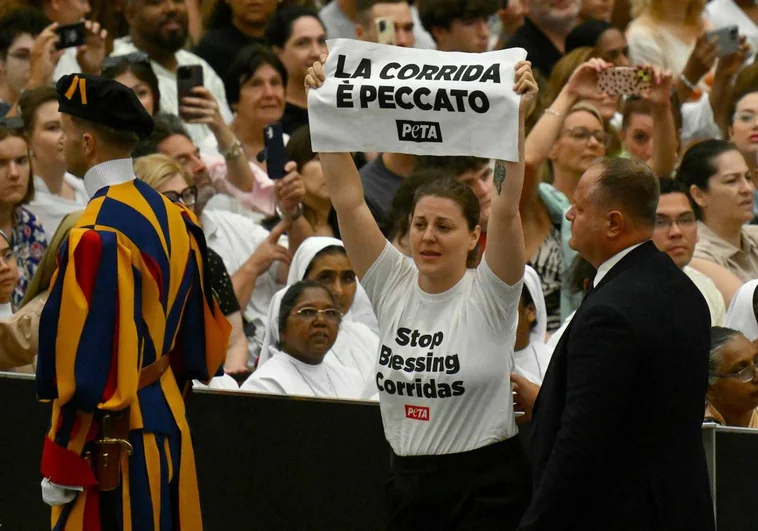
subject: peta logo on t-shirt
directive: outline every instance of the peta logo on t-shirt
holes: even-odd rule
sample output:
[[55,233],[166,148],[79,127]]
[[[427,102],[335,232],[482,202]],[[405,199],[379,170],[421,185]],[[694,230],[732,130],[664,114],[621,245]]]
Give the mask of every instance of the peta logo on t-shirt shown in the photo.
[[416,406],[405,404],[405,412],[406,418],[423,421],[430,421],[429,408],[421,406]]

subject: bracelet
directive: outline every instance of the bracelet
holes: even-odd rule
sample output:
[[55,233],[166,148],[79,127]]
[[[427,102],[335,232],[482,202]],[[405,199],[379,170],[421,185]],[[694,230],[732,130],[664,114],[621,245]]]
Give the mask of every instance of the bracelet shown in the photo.
[[564,115],[563,114],[550,108],[548,108],[544,110],[544,114],[547,114],[559,117],[561,117]]
[[231,161],[237,159],[242,153],[244,149],[242,142],[238,138],[234,137],[234,140],[231,145],[221,152],[221,153],[226,161]]
[[696,85],[690,82],[684,74],[685,73],[681,73],[679,77],[679,78],[687,88],[691,91],[696,91],[697,89]]
[[304,211],[302,203],[298,203],[297,207],[295,208],[294,212],[289,213],[285,213],[278,205],[275,208],[276,213],[278,214],[281,219],[286,219],[290,221],[295,221],[301,217]]

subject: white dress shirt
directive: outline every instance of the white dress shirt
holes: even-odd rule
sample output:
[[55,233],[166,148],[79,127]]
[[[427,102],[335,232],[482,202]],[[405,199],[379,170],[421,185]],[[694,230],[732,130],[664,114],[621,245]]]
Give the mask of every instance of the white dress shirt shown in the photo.
[[[185,50],[178,50],[175,55],[178,66],[193,65],[199,65],[203,68],[204,85],[213,95],[217,100],[222,117],[226,123],[231,122],[233,117],[227,101],[224,84],[221,78],[205,60],[194,54]],[[158,79],[161,97],[160,102],[160,112],[178,115],[178,106],[179,108],[176,74],[166,69],[156,62],[151,60],[151,65]],[[199,146],[208,143],[207,137],[214,137],[211,131],[206,125],[190,124],[184,124],[194,143]],[[111,56],[123,55],[139,51],[132,42],[130,36],[114,40],[114,47]]]
[[34,176],[35,196],[27,208],[32,211],[42,224],[48,241],[51,241],[54,234],[64,217],[69,214],[85,208],[89,200],[89,196],[82,180],[66,172],[62,179],[75,190],[75,199],[67,199],[51,192],[43,179],[38,176]]
[[600,265],[595,276],[593,284],[593,288],[598,286],[601,281],[615,265],[619,263],[622,259],[632,251],[644,243],[644,242],[630,246],[619,252]]
[[135,179],[133,168],[133,162],[131,158],[124,158],[107,161],[92,167],[84,176],[84,184],[88,195],[91,199],[101,188],[125,183]]
[[11,316],[13,314],[12,307],[10,302],[6,303],[0,303],[0,319],[4,319]]

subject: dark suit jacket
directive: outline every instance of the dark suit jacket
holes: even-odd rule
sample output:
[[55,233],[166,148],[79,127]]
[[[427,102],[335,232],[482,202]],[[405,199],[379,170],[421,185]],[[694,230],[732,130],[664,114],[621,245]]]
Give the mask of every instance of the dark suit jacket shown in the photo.
[[532,445],[534,496],[518,530],[698,531],[714,530],[713,511],[701,434],[705,393],[707,388],[710,321],[708,307],[697,288],[666,254],[660,252],[648,241],[624,256],[586,297],[555,350],[535,406]]

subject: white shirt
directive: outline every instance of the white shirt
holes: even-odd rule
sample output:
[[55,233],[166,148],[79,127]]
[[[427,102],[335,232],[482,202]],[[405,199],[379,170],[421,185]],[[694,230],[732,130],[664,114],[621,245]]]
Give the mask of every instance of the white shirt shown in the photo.
[[706,275],[688,266],[684,266],[683,271],[692,281],[700,291],[707,303],[710,312],[711,320],[711,326],[724,326],[726,309],[723,297],[713,281]]
[[740,35],[746,36],[751,49],[751,56],[748,60],[751,64],[755,55],[758,50],[758,27],[753,21],[733,0],[711,0],[705,7],[705,15],[711,23],[717,29],[733,25],[738,25]]
[[282,351],[278,351],[266,364],[255,371],[241,386],[241,390],[251,392],[271,394],[304,396],[324,398],[359,399],[362,393],[364,385],[363,379],[357,371],[348,367],[338,365],[331,359],[324,358],[323,362],[317,365],[306,364]]
[[55,82],[62,77],[66,75],[81,73],[81,67],[78,62],[77,57],[77,47],[72,47],[64,50],[54,70],[52,80]]
[[[194,54],[185,50],[180,50],[175,53],[178,66],[193,65],[201,65],[203,69],[204,85],[213,95],[217,100],[223,120],[228,123],[232,121],[233,116],[227,102],[223,81],[213,69],[205,60]],[[166,69],[156,62],[151,60],[151,65],[158,79],[161,96],[160,103],[160,112],[178,115],[178,98],[176,74]],[[194,143],[198,145],[202,144],[207,137],[213,137],[212,133],[206,125],[189,124],[184,124]],[[123,55],[139,51],[132,42],[130,36],[114,40],[114,48],[111,56]]]
[[27,206],[35,215],[42,224],[49,242],[65,216],[71,213],[86,208],[89,198],[83,181],[68,173],[64,173],[63,180],[75,190],[75,200],[65,198],[50,192],[44,180],[38,176],[34,176],[35,195],[33,201]]
[[641,245],[643,243],[639,243],[626,248],[610,258],[600,265],[594,278],[593,287],[597,287],[601,281],[608,273],[611,269],[633,250]]
[[[209,247],[221,257],[228,272],[232,275],[237,272],[269,234],[266,229],[244,216],[224,211],[210,211],[206,209],[202,212],[200,221]],[[275,275],[278,265],[276,261],[266,273],[257,278],[252,296],[249,303],[243,310],[243,314],[247,321],[253,323],[256,328],[256,339],[259,344],[263,342],[266,326],[266,318],[270,302],[273,296],[281,286],[277,284]]]
[[758,324],[753,304],[754,293],[758,284],[758,279],[743,284],[737,291],[733,297],[725,318],[726,326],[735,330],[742,332],[749,341],[755,341],[758,337]]
[[88,170],[84,177],[84,184],[87,194],[91,198],[101,189],[105,187],[121,184],[134,180],[135,176],[133,170],[133,160],[130,158],[123,158],[104,162],[95,166]]
[[514,372],[526,378],[533,383],[541,385],[550,362],[552,355],[552,350],[544,343],[531,343],[524,349],[514,352]]
[[437,294],[424,293],[418,285],[418,269],[388,242],[382,252],[361,281],[377,314],[380,330],[380,353],[376,368],[376,380],[386,438],[397,455],[437,455],[469,451],[505,440],[516,434],[509,376],[513,368],[513,351],[517,322],[517,309],[523,281],[511,286],[499,279],[488,266],[486,251],[478,268],[468,270],[457,284],[445,292]]
[[11,303],[9,302],[7,303],[1,303],[0,306],[0,319],[4,319],[12,316],[13,312]]

